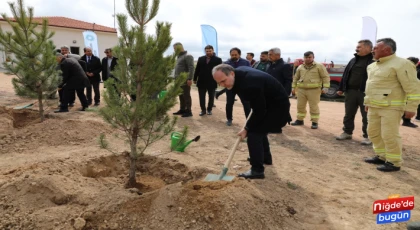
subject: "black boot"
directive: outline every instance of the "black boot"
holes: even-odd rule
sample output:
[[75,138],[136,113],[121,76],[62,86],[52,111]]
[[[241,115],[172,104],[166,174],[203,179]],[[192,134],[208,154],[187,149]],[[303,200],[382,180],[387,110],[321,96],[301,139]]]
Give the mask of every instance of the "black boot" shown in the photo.
[[406,122],[405,120],[402,124],[402,126],[405,126],[413,128],[417,128],[419,126],[415,124],[410,121]]
[[182,115],[187,111],[183,110],[180,110],[178,111],[172,114],[175,115]]
[[265,176],[264,172],[256,172],[252,170],[249,170],[249,171],[239,174],[238,177],[242,177],[246,179],[264,179],[265,177]]
[[382,165],[377,167],[377,170],[385,172],[388,172],[399,171],[401,167],[397,167],[392,164],[393,163],[387,162],[386,163]]
[[381,159],[377,156],[374,157],[368,158],[367,157],[364,161],[367,163],[374,164],[385,164],[385,161]]
[[293,126],[295,126],[304,125],[304,121],[302,120],[297,120],[294,122],[290,124]]
[[185,111],[184,115],[183,113],[181,117],[192,117],[193,115],[191,111],[187,110],[188,111]]
[[318,127],[318,123],[312,122],[311,129],[317,129]]

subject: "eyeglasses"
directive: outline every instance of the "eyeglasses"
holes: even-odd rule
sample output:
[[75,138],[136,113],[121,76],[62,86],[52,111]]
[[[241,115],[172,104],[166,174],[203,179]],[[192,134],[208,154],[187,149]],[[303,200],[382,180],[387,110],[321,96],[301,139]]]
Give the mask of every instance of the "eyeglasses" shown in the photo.
[[107,54],[108,53],[110,52],[103,52]]

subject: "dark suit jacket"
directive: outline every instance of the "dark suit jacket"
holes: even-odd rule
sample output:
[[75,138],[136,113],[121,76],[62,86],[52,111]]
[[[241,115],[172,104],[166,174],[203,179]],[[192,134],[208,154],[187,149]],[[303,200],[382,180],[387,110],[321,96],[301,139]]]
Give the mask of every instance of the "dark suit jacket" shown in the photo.
[[92,82],[100,82],[101,78],[100,77],[100,72],[102,71],[102,67],[101,60],[97,57],[93,55],[92,54],[91,59],[89,63],[87,60],[86,54],[81,57],[81,60],[85,61],[87,64],[87,71],[85,72],[90,72],[94,74],[94,76],[90,77],[91,76],[87,76],[91,83]]
[[214,89],[217,88],[217,83],[213,78],[212,73],[212,69],[216,66],[220,64],[222,64],[222,59],[218,57],[213,55],[210,59],[208,64],[207,61],[207,57],[205,56],[200,57],[197,62],[194,74],[194,81],[197,81],[197,87],[200,88]]
[[59,65],[62,72],[63,79],[61,84],[60,84],[59,88],[66,87],[69,89],[78,89],[86,87],[90,85],[89,81],[82,67],[76,59],[70,58],[63,58]]
[[284,62],[282,58],[275,62],[270,65],[267,70],[267,73],[274,77],[276,79],[282,84],[285,89],[287,94],[290,95],[292,89],[291,89],[293,78],[293,69],[290,64]]
[[[106,57],[105,56],[102,60],[102,80],[105,81],[110,77],[111,77],[115,79],[113,75],[108,75],[108,58]],[[117,62],[118,58],[114,57],[113,57],[111,62],[110,69],[112,72],[117,64]]]
[[281,128],[292,121],[290,114],[290,104],[288,96],[284,88],[275,78],[268,74],[259,70],[254,69],[251,67],[239,67],[235,69],[235,82],[232,90],[240,95],[244,100],[249,102],[253,113],[246,126],[249,132],[270,133],[277,133],[281,132]]

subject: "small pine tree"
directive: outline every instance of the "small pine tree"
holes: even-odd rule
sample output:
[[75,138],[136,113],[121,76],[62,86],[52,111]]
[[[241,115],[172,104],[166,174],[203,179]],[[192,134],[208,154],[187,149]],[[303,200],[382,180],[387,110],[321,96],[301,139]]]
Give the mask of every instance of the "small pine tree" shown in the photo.
[[13,15],[12,19],[8,18],[6,14],[1,14],[2,18],[12,27],[12,32],[4,32],[0,27],[0,49],[8,53],[13,54],[13,57],[8,56],[8,60],[12,58],[12,64],[4,63],[5,69],[10,73],[17,76],[11,80],[17,95],[23,95],[38,98],[39,114],[42,122],[44,119],[43,99],[55,91],[59,83],[58,71],[56,69],[57,64],[54,52],[55,47],[51,39],[54,34],[48,30],[48,23],[47,19],[43,19],[41,24],[35,23],[33,21],[34,10],[32,6],[25,10],[23,0],[18,0],[17,5],[14,3],[9,3],[10,8]]
[[[113,54],[118,57],[118,64],[112,73],[117,81],[111,78],[105,82],[106,90],[103,95],[106,106],[99,111],[106,122],[124,131],[129,142],[130,148],[130,163],[128,187],[133,187],[137,185],[136,178],[136,164],[138,157],[142,155],[148,146],[173,131],[177,118],[170,119],[166,112],[176,104],[176,98],[181,92],[181,86],[186,80],[186,74],[181,75],[174,81],[169,78],[171,72],[174,67],[176,54],[164,57],[164,53],[170,46],[172,39],[170,33],[171,23],[156,22],[156,35],[146,35],[145,30],[146,26],[157,14],[160,2],[159,0],[153,0],[153,4],[149,6],[149,0],[126,0],[125,5],[130,16],[137,25],[129,27],[127,23],[127,17],[121,13],[117,15],[120,34],[119,45],[113,49]],[[164,90],[168,91],[164,97],[158,98],[159,93]]]

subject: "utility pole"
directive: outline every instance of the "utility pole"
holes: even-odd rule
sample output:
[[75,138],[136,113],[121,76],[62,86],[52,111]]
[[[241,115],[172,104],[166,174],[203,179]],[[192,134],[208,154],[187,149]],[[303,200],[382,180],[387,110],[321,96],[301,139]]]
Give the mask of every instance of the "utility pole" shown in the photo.
[[114,15],[113,13],[114,21],[114,30],[116,27],[116,19],[115,6],[115,0],[114,1]]

